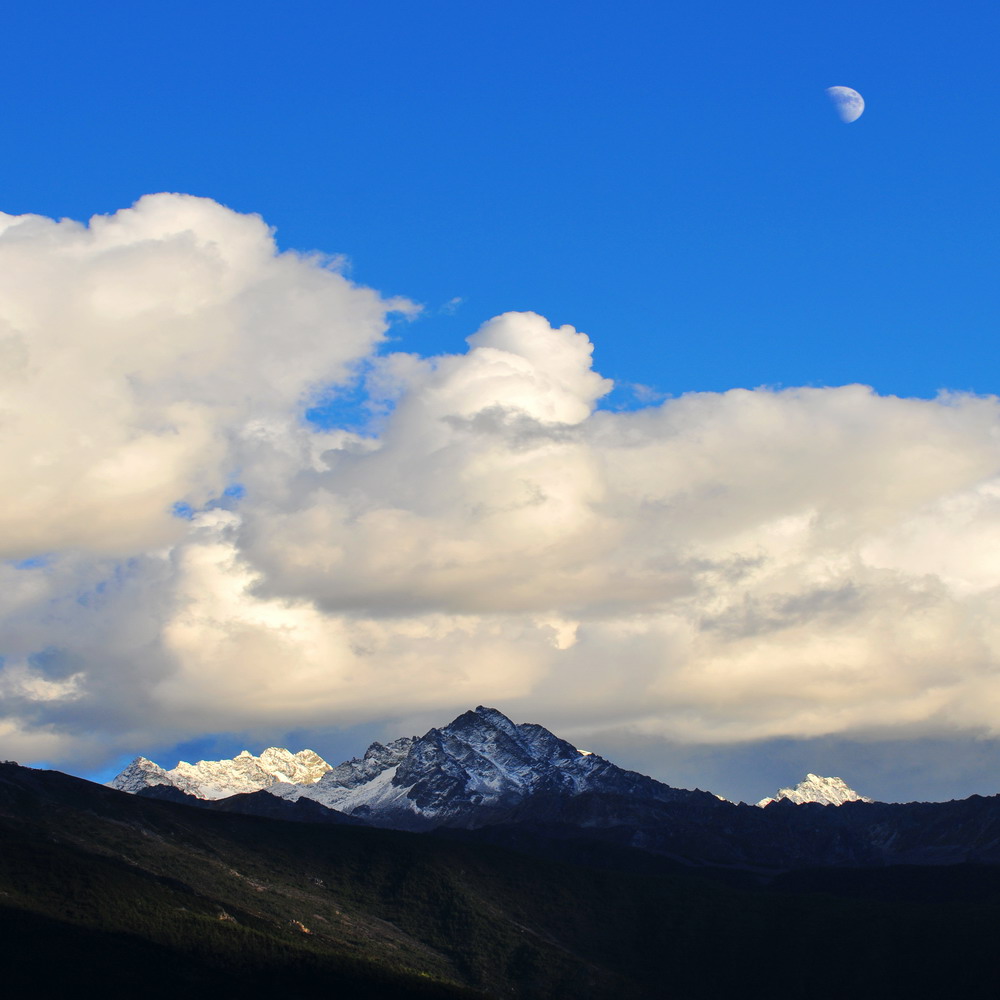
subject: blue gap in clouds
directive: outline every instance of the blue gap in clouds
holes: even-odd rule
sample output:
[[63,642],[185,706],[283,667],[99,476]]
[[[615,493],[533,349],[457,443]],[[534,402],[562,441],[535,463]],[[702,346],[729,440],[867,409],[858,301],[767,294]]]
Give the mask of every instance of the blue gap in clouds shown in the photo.
[[42,554],[15,561],[8,562],[16,570],[26,570],[44,568],[49,565],[52,558],[51,554]]
[[171,514],[175,517],[182,519],[191,520],[196,514],[206,510],[220,508],[231,509],[233,503],[244,498],[246,494],[245,486],[241,483],[235,482],[225,488],[221,496],[208,501],[202,508],[196,508],[185,501],[176,501],[171,508]]
[[127,585],[131,577],[140,565],[140,558],[129,558],[118,562],[113,565],[108,576],[94,584],[89,590],[78,595],[75,600],[77,604],[83,607],[91,607],[98,608],[105,595],[110,595]]
[[28,655],[27,660],[29,666],[35,671],[50,679],[64,679],[78,670],[80,665],[79,660],[72,652],[51,645]]
[[369,393],[365,373],[360,373],[353,382],[345,386],[332,386],[322,393],[314,404],[304,411],[303,419],[306,424],[318,431],[342,430],[369,437],[376,433],[376,422],[395,410],[395,401],[390,399],[373,400]]
[[169,748],[165,760],[156,761],[167,770],[173,768],[179,761],[183,760],[194,763],[204,759],[225,759],[233,757],[244,749],[250,749],[245,744],[245,740],[237,736],[215,734],[184,741]]
[[80,772],[81,776],[98,783],[106,783],[116,776],[137,756],[144,756],[168,770],[173,768],[181,760],[196,762],[203,759],[221,759],[232,758],[244,748],[236,738],[223,736],[207,736],[174,745],[167,748],[159,747],[144,747],[129,755],[119,755],[104,766]]
[[615,380],[612,390],[598,401],[595,409],[616,412],[628,412],[635,411],[658,405],[670,398],[671,394],[662,392],[653,387],[635,383]]
[[316,403],[305,410],[303,417],[305,423],[318,430],[324,431],[340,429],[362,434],[370,423],[372,416],[372,408],[366,388],[364,377],[360,376],[349,386],[332,387],[322,393]]

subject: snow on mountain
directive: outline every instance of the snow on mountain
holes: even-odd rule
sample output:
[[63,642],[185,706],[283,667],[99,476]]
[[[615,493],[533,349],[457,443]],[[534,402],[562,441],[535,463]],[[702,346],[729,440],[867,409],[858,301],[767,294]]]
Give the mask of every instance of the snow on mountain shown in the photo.
[[496,820],[533,795],[571,796],[588,791],[640,794],[665,801],[686,794],[641,775],[617,767],[598,755],[581,751],[535,723],[517,725],[497,710],[481,706],[463,714],[447,726],[430,730],[423,737],[403,738],[385,746],[375,742],[362,758],[346,762],[323,776],[315,785],[300,789],[269,789],[290,797],[309,797],[338,810],[383,825],[415,829],[444,824],[474,826]]
[[295,754],[273,747],[256,757],[246,751],[229,761],[182,762],[169,772],[140,757],[111,782],[112,787],[133,792],[150,785],[171,784],[189,794],[210,800],[259,789],[292,800],[304,797],[378,825],[417,829],[446,824],[472,827],[499,820],[533,796],[564,798],[590,792],[674,802],[693,793],[676,790],[651,778],[618,767],[596,754],[580,750],[536,724],[516,724],[495,709],[481,706],[463,714],[441,729],[433,728],[421,737],[404,737],[385,744],[374,742],[363,755],[332,768],[310,750]]
[[363,757],[350,760],[330,769],[311,787],[294,786],[268,789],[271,793],[292,799],[303,797],[311,798],[330,808],[345,812],[364,806],[370,809],[374,806],[385,808],[390,800],[404,799],[408,789],[392,785],[399,764],[403,761],[417,739],[416,737],[402,737],[386,745],[376,742],[370,745]]
[[294,753],[282,748],[271,747],[261,753],[258,759],[261,767],[276,778],[277,782],[290,782],[296,784],[311,784],[321,779],[323,775],[331,770],[331,765],[312,750],[306,749]]
[[137,758],[108,784],[112,787],[132,793],[149,786],[169,784],[188,794],[205,799],[220,799],[236,794],[269,789],[278,784],[284,785],[307,786],[317,781],[332,768],[314,751],[306,749],[294,754],[283,748],[270,747],[257,758],[245,750],[231,760],[189,762],[181,761],[174,769],[166,770],[143,757]]
[[761,808],[775,801],[788,800],[795,804],[816,803],[824,805],[839,805],[851,801],[873,802],[873,800],[860,794],[851,788],[839,777],[824,777],[809,772],[805,779],[793,788],[781,788],[774,797],[765,798],[756,803]]
[[109,783],[110,786],[133,794],[144,788],[159,785],[175,785],[169,774],[163,768],[144,757],[140,756],[134,760],[118,775]]
[[[303,797],[376,825],[414,829],[446,825],[469,827],[504,821],[530,803],[534,809],[587,793],[665,802],[706,794],[675,789],[653,779],[615,766],[597,754],[578,749],[537,724],[516,724],[495,709],[479,706],[441,728],[433,728],[421,737],[402,737],[386,744],[374,742],[362,756],[332,767],[311,749],[295,752],[271,746],[257,757],[245,750],[231,760],[182,762],[169,771],[141,756],[108,784],[131,793],[154,785],[171,785],[188,794],[208,800],[262,790],[293,801]],[[811,773],[794,788],[784,788],[757,803],[761,808],[775,801],[837,805],[851,801],[873,801],[852,790],[840,777],[824,777]]]

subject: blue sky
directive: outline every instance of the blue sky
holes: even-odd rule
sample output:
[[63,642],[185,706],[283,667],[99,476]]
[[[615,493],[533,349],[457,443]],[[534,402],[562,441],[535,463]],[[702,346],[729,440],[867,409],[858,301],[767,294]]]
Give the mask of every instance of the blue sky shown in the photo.
[[[470,2],[68,4],[40,0],[2,13],[0,212],[80,220],[121,211],[152,192],[177,192],[217,202],[149,201],[90,263],[70,275],[65,262],[86,257],[69,230],[40,230],[10,243],[8,302],[0,301],[0,335],[28,333],[53,293],[14,302],[36,273],[59,275],[70,319],[37,320],[48,344],[22,371],[54,373],[26,396],[7,466],[26,509],[0,520],[0,551],[18,596],[0,611],[14,755],[103,776],[128,756],[222,754],[297,738],[334,757],[360,751],[367,740],[442,723],[479,701],[543,724],[656,776],[751,799],[833,766],[885,798],[987,792],[998,753],[988,714],[1000,642],[987,628],[1000,583],[990,561],[999,427],[989,400],[916,406],[943,391],[994,395],[1000,79],[997,5],[877,2],[853,9],[798,3]],[[352,662],[308,711],[274,693],[252,705],[232,686],[244,653],[224,642],[260,625],[259,650],[299,634],[304,658],[381,650],[386,671],[370,682]],[[216,258],[271,253],[265,233],[233,215],[259,214],[283,251],[315,252],[331,263],[262,264],[239,293],[195,316]],[[371,394],[383,415],[362,440],[337,439],[338,465],[319,471],[301,427],[278,447],[282,417],[325,401],[321,428],[358,430]],[[496,495],[498,511],[558,498],[552,519],[482,527]],[[857,88],[867,105],[857,123],[840,123],[824,93],[831,84]],[[359,285],[420,304],[387,317],[361,292],[335,283],[338,269]],[[761,716],[726,703],[727,676],[758,684]],[[493,316],[532,311],[589,339],[516,320],[469,337]],[[434,437],[444,424],[489,438],[477,455]],[[559,456],[523,471],[525,441],[545,438]],[[537,593],[524,592],[505,551],[538,568]],[[199,349],[229,322],[241,336],[210,358]],[[590,551],[607,591],[585,582],[578,553]],[[662,399],[763,387],[757,394],[697,397],[666,411]],[[480,569],[448,577],[457,545]],[[326,690],[311,665],[288,690]],[[494,657],[502,665],[465,677],[466,661]],[[593,407],[635,417],[615,423],[584,415]],[[598,675],[609,661],[624,679],[614,691]],[[498,355],[519,359],[503,376],[486,372]],[[66,469],[63,480],[33,479],[35,466]],[[420,644],[445,632],[438,664]],[[875,397],[833,389],[853,382],[873,387]],[[356,698],[365,684],[399,698]],[[794,688],[784,727],[775,707]],[[312,373],[336,388],[317,398]],[[650,458],[627,464],[639,441]],[[544,643],[566,655],[553,667]]]
[[[406,347],[458,350],[469,328],[507,309],[530,309],[588,332],[597,343],[597,368],[622,383],[639,382],[668,393],[736,386],[865,383],[884,393],[931,395],[940,387],[994,391],[987,355],[1000,305],[995,279],[998,141],[993,103],[999,90],[994,48],[1000,14],[992,3],[874,3],[857,12],[797,3],[367,3],[68,4],[42,2],[5,13],[3,209],[77,218],[119,209],[146,192],[169,190],[209,196],[240,211],[259,212],[277,231],[280,246],[348,254],[356,279],[426,304],[427,316],[400,334]],[[823,90],[834,83],[856,87],[868,101],[863,119],[846,127],[830,112]],[[451,316],[440,308],[457,297],[463,301]]]

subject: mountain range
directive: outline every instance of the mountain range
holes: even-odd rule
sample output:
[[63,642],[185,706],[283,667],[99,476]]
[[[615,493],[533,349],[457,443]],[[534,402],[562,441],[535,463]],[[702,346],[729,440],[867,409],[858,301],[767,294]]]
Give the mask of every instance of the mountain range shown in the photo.
[[416,830],[445,826],[478,827],[505,821],[532,799],[568,798],[587,793],[622,795],[659,802],[673,802],[710,797],[708,792],[680,790],[638,773],[622,769],[596,754],[580,750],[536,724],[515,724],[498,710],[482,706],[461,715],[443,728],[433,728],[421,737],[403,737],[386,744],[373,742],[362,756],[332,767],[311,749],[295,753],[273,746],[256,758],[246,750],[231,760],[182,762],[169,771],[140,756],[111,781],[110,786],[130,793],[166,784],[197,798],[209,800],[260,790],[291,800],[305,798],[379,826]]
[[449,831],[449,835],[518,847],[542,841],[580,849],[583,842],[633,848],[696,865],[722,865],[771,871],[814,866],[1000,862],[1000,796],[945,803],[880,804],[860,795],[839,778],[809,774],[804,781],[754,805],[732,803],[706,791],[678,789],[583,751],[537,724],[516,724],[496,709],[481,706],[419,736],[372,744],[362,756],[332,767],[314,752],[270,748],[257,757],[245,751],[229,761],[182,762],[169,771],[140,756],[109,784],[115,789],[221,811],[235,811],[304,822],[364,824],[407,831]]

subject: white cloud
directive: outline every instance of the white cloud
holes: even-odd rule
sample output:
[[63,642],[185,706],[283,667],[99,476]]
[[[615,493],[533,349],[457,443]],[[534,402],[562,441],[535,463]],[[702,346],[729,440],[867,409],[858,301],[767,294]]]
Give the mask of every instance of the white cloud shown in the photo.
[[[879,397],[863,386],[691,394],[630,413],[594,409],[611,384],[592,370],[589,338],[532,314],[507,314],[482,325],[463,356],[369,358],[369,392],[384,405],[376,436],[314,431],[297,419],[304,399],[373,350],[385,328],[386,303],[313,260],[276,252],[265,224],[203,200],[158,195],[89,227],[31,219],[11,223],[0,238],[8,354],[1,435],[7,504],[0,519],[0,544],[9,556],[55,553],[47,567],[3,570],[4,690],[16,693],[7,728],[14,734],[46,733],[77,750],[100,742],[135,749],[208,731],[286,729],[448,713],[483,701],[564,729],[613,727],[712,743],[844,733],[996,732],[1000,690],[1000,568],[991,554],[1000,540],[1000,402],[953,394],[932,400]],[[237,475],[248,491],[232,511],[210,511],[186,522],[168,515],[176,499],[201,504]]]
[[79,673],[59,680],[52,680],[34,670],[27,663],[15,663],[6,667],[0,679],[0,696],[7,701],[21,699],[36,703],[71,701],[81,697],[80,684],[83,675]]
[[350,362],[367,354],[384,333],[386,307],[407,308],[352,285],[317,259],[276,252],[271,233],[260,217],[239,215],[207,199],[165,194],[144,197],[132,208],[82,224],[30,216],[0,216],[0,438],[0,555],[16,557],[71,548],[123,555],[178,539],[183,528],[169,513],[174,502],[202,503],[222,491],[241,465],[243,436],[250,420],[281,424],[295,420],[300,406],[316,387],[345,378]]

